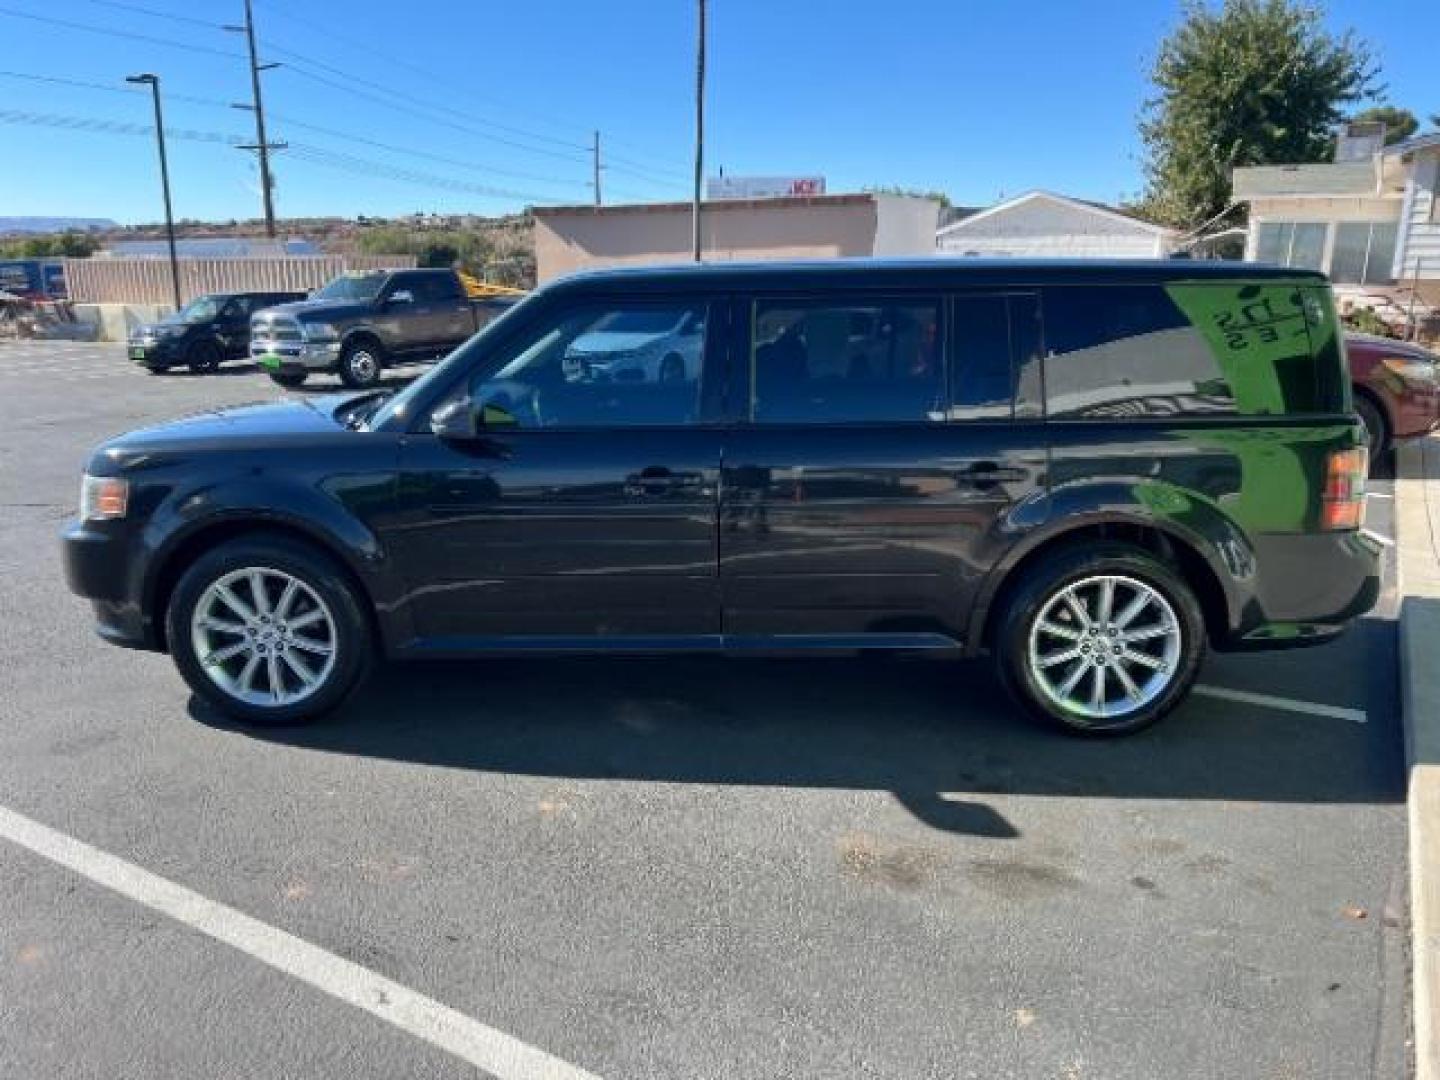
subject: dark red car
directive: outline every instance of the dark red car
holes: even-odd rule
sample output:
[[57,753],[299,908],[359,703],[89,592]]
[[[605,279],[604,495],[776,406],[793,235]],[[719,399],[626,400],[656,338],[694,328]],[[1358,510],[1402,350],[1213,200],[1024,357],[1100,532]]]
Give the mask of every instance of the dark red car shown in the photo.
[[1392,440],[1424,435],[1432,431],[1440,419],[1440,357],[1417,345],[1365,334],[1347,334],[1346,341],[1355,407],[1367,430],[1372,463],[1389,448]]

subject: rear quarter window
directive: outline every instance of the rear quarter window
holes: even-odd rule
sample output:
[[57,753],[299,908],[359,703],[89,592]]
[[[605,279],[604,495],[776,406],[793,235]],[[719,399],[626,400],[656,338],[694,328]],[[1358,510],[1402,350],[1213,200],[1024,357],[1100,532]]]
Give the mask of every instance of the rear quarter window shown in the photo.
[[1224,283],[1170,283],[1149,285],[1054,287],[1045,293],[1047,412],[1053,418],[1093,418],[1234,415],[1277,415],[1334,412],[1344,407],[1343,359],[1327,289],[1285,283],[1236,281]]

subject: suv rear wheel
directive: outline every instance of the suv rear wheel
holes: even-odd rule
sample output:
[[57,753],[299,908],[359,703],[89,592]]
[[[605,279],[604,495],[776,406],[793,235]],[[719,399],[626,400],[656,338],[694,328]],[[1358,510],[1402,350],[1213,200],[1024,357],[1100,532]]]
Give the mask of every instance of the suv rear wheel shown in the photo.
[[1001,678],[1013,696],[1033,715],[1075,734],[1111,736],[1134,733],[1158,721],[1184,699],[1195,679],[1205,651],[1205,628],[1200,606],[1190,587],[1167,565],[1142,549],[1108,544],[1060,551],[1027,571],[1003,613],[994,648]]
[[341,379],[346,386],[352,388],[365,388],[373,386],[379,382],[383,365],[383,358],[380,348],[370,341],[362,339],[345,345],[339,359],[339,372]]
[[183,573],[173,592],[166,614],[167,639],[179,670],[193,691],[218,710],[241,721],[259,725],[293,723],[314,719],[339,706],[356,689],[371,666],[373,654],[368,624],[354,591],[336,565],[322,553],[287,537],[258,535],[230,541],[204,554]]

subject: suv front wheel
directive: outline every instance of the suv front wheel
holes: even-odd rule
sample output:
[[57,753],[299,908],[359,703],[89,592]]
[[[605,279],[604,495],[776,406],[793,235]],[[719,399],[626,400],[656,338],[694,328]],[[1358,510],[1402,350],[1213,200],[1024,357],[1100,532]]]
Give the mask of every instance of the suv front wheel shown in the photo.
[[295,723],[314,719],[340,705],[360,683],[373,662],[369,626],[355,592],[337,566],[324,554],[285,536],[256,535],[225,543],[197,559],[180,577],[167,608],[166,629],[170,650],[182,675],[195,693],[226,715],[256,725]]
[[1142,549],[1110,544],[1059,551],[1028,570],[1003,611],[994,648],[1001,678],[1013,696],[1033,715],[1075,734],[1110,736],[1134,733],[1158,721],[1184,699],[1195,679],[1205,651],[1205,628],[1200,606],[1191,588],[1166,564]]

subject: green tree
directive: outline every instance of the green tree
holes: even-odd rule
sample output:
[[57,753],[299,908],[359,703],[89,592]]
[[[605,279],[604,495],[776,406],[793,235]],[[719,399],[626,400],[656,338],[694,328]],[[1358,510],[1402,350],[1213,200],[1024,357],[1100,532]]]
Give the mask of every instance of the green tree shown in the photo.
[[1226,208],[1231,197],[1230,172],[1236,166],[1324,161],[1345,108],[1374,94],[1377,70],[1368,47],[1350,31],[1338,37],[1325,30],[1321,10],[1292,0],[1227,0],[1217,9],[1199,0],[1184,0],[1181,25],[1162,42],[1151,74],[1157,95],[1146,104],[1140,130],[1147,151],[1145,211],[1152,218],[1179,227],[1194,227]]
[[1419,120],[1414,113],[1406,109],[1389,105],[1381,105],[1364,110],[1354,115],[1351,119],[1357,122],[1382,122],[1386,124],[1385,145],[1390,145],[1403,141],[1414,135],[1420,125]]

